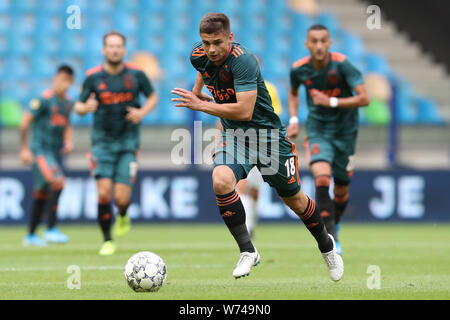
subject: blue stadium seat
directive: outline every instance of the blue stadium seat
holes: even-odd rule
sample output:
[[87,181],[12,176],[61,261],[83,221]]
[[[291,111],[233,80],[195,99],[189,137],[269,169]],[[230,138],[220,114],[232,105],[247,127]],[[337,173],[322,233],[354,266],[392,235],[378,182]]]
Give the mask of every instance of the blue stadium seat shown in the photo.
[[25,56],[21,56],[13,55],[14,56],[7,57],[5,64],[5,73],[9,78],[18,79],[26,76],[30,74],[29,73],[31,68],[31,63],[29,59]]
[[369,72],[376,72],[381,73],[385,75],[389,75],[391,71],[389,66],[385,58],[380,55],[376,54],[366,54],[364,58],[365,59],[366,69]]
[[296,12],[292,14],[292,22],[293,26],[291,31],[293,38],[299,38],[299,37],[303,39],[306,37],[306,33],[309,27],[314,24],[314,20],[310,17],[304,14],[303,14]]
[[116,28],[120,30],[120,28],[117,28],[114,24],[114,19],[116,16],[107,13],[99,12],[92,12],[86,16],[86,20],[85,18],[86,25],[83,29],[87,32],[90,30],[95,30],[95,33],[99,34],[104,34]]
[[113,29],[118,30],[123,33],[129,33],[136,32],[137,29],[139,25],[139,17],[136,13],[128,12],[114,11],[113,15]]
[[147,11],[155,13],[162,11],[164,7],[164,0],[142,0],[141,2],[141,6],[140,11]]
[[11,9],[13,9],[15,11],[25,11],[32,10],[36,9],[39,5],[39,3],[37,1],[33,0],[11,0]]
[[73,111],[70,116],[70,121],[72,125],[80,127],[81,126],[92,126],[93,122],[93,114],[91,113],[89,113],[83,116],[78,115],[77,113]]
[[44,33],[39,31],[33,35],[33,41],[35,49],[35,53],[42,54],[60,54],[61,46],[59,34],[54,32],[50,33]]
[[46,78],[53,76],[58,65],[58,58],[47,55],[38,55],[36,54],[32,56],[31,61],[31,71],[33,75],[33,76],[37,76],[41,77]]
[[346,55],[352,62],[358,60],[362,59],[365,52],[365,48],[363,42],[360,37],[357,36],[348,32],[341,32],[340,35],[340,52]]
[[329,31],[331,38],[335,37],[339,29],[339,24],[335,15],[331,13],[327,12],[321,12],[317,17],[315,22],[319,24],[321,24],[325,26]]
[[414,97],[413,102],[417,110],[417,121],[424,124],[431,124],[435,125],[439,124],[443,124],[445,123],[441,115],[438,107],[436,103],[432,100],[427,98],[421,97]]
[[86,52],[86,49],[90,49],[87,46],[85,37],[83,33],[79,30],[70,30],[66,29],[60,33],[60,37],[61,51],[62,54],[77,54],[81,55],[82,53]]

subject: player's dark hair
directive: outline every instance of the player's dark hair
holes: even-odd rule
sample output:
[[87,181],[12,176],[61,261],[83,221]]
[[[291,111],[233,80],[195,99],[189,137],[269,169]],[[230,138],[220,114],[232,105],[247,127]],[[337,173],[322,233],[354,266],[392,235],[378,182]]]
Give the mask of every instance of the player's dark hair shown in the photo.
[[225,14],[221,13],[216,13],[212,12],[214,13],[209,13],[205,15],[202,19],[200,23],[199,29],[200,33],[213,34],[221,32],[225,34],[230,34],[230,20]]
[[61,73],[65,73],[71,76],[75,75],[74,74],[74,72],[73,68],[68,65],[64,64],[62,65],[60,65],[57,70],[57,74]]
[[311,31],[320,30],[324,30],[328,31],[327,27],[323,26],[325,25],[319,24],[315,24],[311,26],[310,26],[307,31],[308,34]]
[[125,46],[126,42],[126,37],[121,33],[117,31],[111,31],[107,33],[103,36],[103,43],[105,47],[106,45],[106,41],[109,36],[111,36],[115,35],[121,37]]

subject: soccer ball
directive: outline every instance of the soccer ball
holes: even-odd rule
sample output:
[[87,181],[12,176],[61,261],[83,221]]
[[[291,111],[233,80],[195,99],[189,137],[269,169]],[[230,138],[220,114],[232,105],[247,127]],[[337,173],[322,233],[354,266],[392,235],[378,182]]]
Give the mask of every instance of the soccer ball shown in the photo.
[[130,257],[126,264],[124,274],[128,284],[135,292],[149,292],[158,291],[164,283],[167,276],[167,270],[165,262],[155,253],[147,251],[142,251]]

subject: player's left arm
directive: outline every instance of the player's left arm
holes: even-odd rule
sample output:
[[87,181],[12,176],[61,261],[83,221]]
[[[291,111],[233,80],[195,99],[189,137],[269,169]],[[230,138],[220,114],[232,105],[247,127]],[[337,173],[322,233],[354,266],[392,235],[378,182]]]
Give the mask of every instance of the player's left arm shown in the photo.
[[326,107],[349,108],[355,108],[367,106],[371,102],[364,83],[356,86],[353,90],[355,91],[356,95],[354,96],[342,98],[336,98],[334,107],[332,98],[329,97],[323,93],[313,88],[310,93],[313,100],[314,104],[321,105]]
[[340,70],[344,76],[347,83],[357,95],[349,97],[342,98],[332,97],[330,98],[317,90],[311,90],[311,96],[315,104],[324,106],[328,107],[349,108],[354,108],[363,107],[369,105],[370,99],[365,86],[363,76],[361,72],[347,59],[345,59],[340,66]]
[[140,108],[128,107],[127,109],[128,113],[125,119],[136,124],[140,123],[144,117],[152,111],[153,111],[157,104],[159,99],[157,94],[147,76],[142,71],[137,74],[140,88],[139,86],[140,91],[147,97],[145,104]]
[[67,124],[64,130],[63,137],[63,144],[62,153],[66,155],[72,152],[74,148],[73,138],[73,134],[74,130],[72,125],[71,124]]

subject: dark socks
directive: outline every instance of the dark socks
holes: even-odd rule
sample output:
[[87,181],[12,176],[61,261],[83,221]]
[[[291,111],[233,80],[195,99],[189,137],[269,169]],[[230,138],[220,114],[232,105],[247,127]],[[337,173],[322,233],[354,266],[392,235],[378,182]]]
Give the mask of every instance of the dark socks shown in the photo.
[[304,212],[299,215],[305,225],[316,240],[319,248],[322,253],[328,252],[333,249],[333,244],[329,236],[324,224],[323,220],[320,215],[319,210],[313,200],[308,197],[308,203],[306,208]]
[[335,215],[335,223],[338,224],[345,210],[348,203],[349,194],[347,193],[340,195],[339,195],[335,193],[334,198],[334,202],[333,200],[334,205]]
[[53,190],[50,196],[49,203],[50,209],[49,207],[48,225],[48,229],[49,229],[53,228],[56,224],[57,219],[57,215],[58,201],[62,191],[62,189],[58,189],[60,190]]
[[331,177],[327,175],[320,175],[315,178],[316,194],[316,203],[318,207],[326,228],[329,233],[335,236],[335,222],[333,201],[331,199],[329,195],[329,190],[331,179]]
[[104,241],[108,241],[112,239],[111,236],[112,214],[111,205],[110,201],[99,201],[98,206],[98,221],[102,231],[104,239]]
[[245,222],[245,211],[239,196],[236,191],[223,195],[216,195],[216,199],[219,209],[221,215],[230,232],[236,241],[238,245],[241,252],[255,252],[255,249],[251,241]]
[[38,225],[40,222],[42,218],[45,207],[48,197],[48,193],[40,191],[36,191],[35,193],[34,191],[34,199],[32,207],[30,223],[29,228],[29,234],[34,234]]
[[120,208],[120,206],[118,212],[121,217],[125,217],[127,214],[127,212],[128,206],[125,208]]

